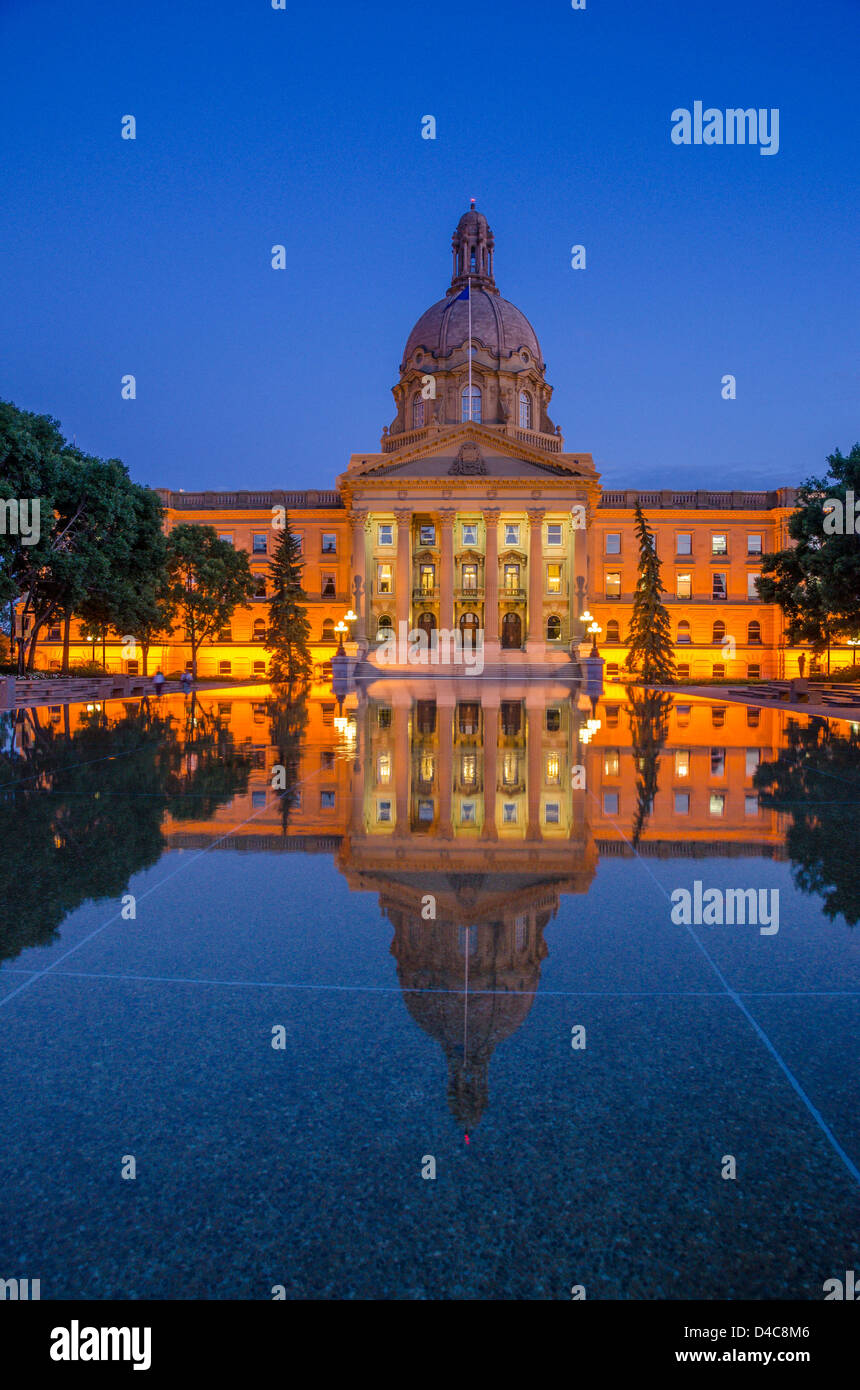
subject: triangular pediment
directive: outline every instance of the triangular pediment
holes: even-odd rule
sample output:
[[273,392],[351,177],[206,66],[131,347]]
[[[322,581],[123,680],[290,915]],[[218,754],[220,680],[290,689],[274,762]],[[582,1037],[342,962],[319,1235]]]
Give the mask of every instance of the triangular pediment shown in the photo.
[[549,477],[592,478],[594,474],[591,456],[549,453],[527,442],[473,424],[437,431],[392,453],[351,459],[348,478],[439,479],[445,478],[530,479]]

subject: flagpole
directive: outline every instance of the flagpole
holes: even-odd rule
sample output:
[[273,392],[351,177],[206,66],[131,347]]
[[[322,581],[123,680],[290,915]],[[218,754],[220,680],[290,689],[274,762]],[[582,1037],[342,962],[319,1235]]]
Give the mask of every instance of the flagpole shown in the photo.
[[469,351],[469,375],[468,379],[469,401],[469,420],[471,423],[472,417],[472,347],[471,343],[472,331],[471,292],[471,277],[467,276],[468,289],[469,341],[468,353]]

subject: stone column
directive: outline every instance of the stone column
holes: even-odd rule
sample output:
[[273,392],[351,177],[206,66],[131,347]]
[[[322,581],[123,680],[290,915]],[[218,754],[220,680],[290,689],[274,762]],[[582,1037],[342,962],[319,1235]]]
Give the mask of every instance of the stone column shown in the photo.
[[397,528],[397,548],[395,590],[397,631],[394,633],[399,645],[400,639],[400,624],[405,621],[407,634],[410,628],[412,572],[411,551],[411,534],[412,512],[407,509],[398,509],[395,513]]
[[447,688],[439,689],[437,695],[438,759],[439,813],[438,820],[438,836],[442,839],[449,839],[453,837],[452,816],[453,765],[453,742],[455,707],[455,695],[450,683],[446,683]]
[[528,632],[526,649],[530,656],[542,657],[545,653],[545,638],[543,628],[543,594],[544,588],[542,528],[545,512],[543,508],[530,508],[528,512],[530,533],[528,566],[529,572],[528,595]]
[[499,607],[498,528],[500,508],[485,508],[483,512],[486,539],[485,554],[484,599],[484,661],[499,658]]
[[543,776],[542,756],[543,750],[543,727],[545,708],[545,702],[542,693],[529,691],[526,701],[527,723],[527,824],[526,839],[539,841],[542,837],[540,821],[540,805]]
[[456,513],[453,509],[447,508],[439,512],[441,531],[440,600],[440,610],[439,628],[451,631],[454,625],[454,569],[453,546],[453,526]]
[[406,692],[396,690],[393,699],[393,752],[396,819],[395,834],[399,837],[407,836],[410,832],[409,821],[409,797],[411,762],[411,751],[409,741],[409,720],[411,700]]
[[483,726],[483,765],[482,769],[484,814],[482,837],[491,840],[499,839],[495,818],[496,812],[497,757],[498,747],[498,721],[500,698],[498,686],[482,689],[481,698]]
[[354,597],[355,610],[358,616],[354,633],[355,641],[359,644],[366,643],[368,630],[369,602],[366,568],[366,538],[369,519],[364,512],[354,511],[351,518],[352,524],[352,563],[353,575],[352,590]]

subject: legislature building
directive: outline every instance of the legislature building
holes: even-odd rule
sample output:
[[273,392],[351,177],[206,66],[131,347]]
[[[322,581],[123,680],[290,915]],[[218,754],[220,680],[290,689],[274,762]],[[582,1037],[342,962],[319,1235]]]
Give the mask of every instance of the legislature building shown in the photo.
[[[590,453],[569,449],[550,412],[552,394],[537,334],[524,313],[500,295],[495,277],[493,233],[473,202],[453,234],[451,281],[445,295],[422,314],[408,336],[394,393],[396,411],[375,452],[355,452],[332,490],[190,493],[160,489],[168,531],[179,522],[205,524],[248,553],[259,587],[250,608],[236,610],[231,626],[199,651],[200,677],[265,678],[268,662],[265,646],[267,566],[277,535],[272,519],[286,507],[291,529],[301,542],[316,675],[324,680],[338,641],[336,628],[350,611],[349,637],[372,666],[378,661],[386,636],[412,631],[483,636],[484,662],[495,669],[560,671],[580,651],[587,610],[600,626],[599,641],[610,681],[623,666],[639,555],[632,517],[638,500],[656,537],[680,679],[782,677],[797,674],[800,650],[785,647],[781,611],[760,601],[756,585],[762,553],[785,547],[795,490],[743,491],[602,489]],[[190,648],[179,631],[150,650],[149,672],[190,669]],[[40,642],[39,665],[58,666],[62,655],[59,628]],[[107,644],[108,668],[138,674],[139,661],[125,659],[119,639]],[[73,625],[71,659],[85,659],[92,649]]]

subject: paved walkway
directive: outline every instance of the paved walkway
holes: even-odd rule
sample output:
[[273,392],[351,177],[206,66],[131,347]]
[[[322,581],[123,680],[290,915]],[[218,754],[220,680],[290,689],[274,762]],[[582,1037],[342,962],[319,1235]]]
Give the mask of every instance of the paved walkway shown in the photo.
[[728,686],[708,686],[687,685],[683,686],[661,687],[677,697],[684,695],[694,696],[712,701],[723,701],[748,704],[756,707],[783,709],[795,714],[841,719],[860,723],[860,705],[846,700],[841,701],[832,688],[827,688],[828,700],[816,699],[816,688],[813,684],[808,689],[809,700],[792,701],[787,696],[781,698],[772,693],[767,693],[756,687]]

